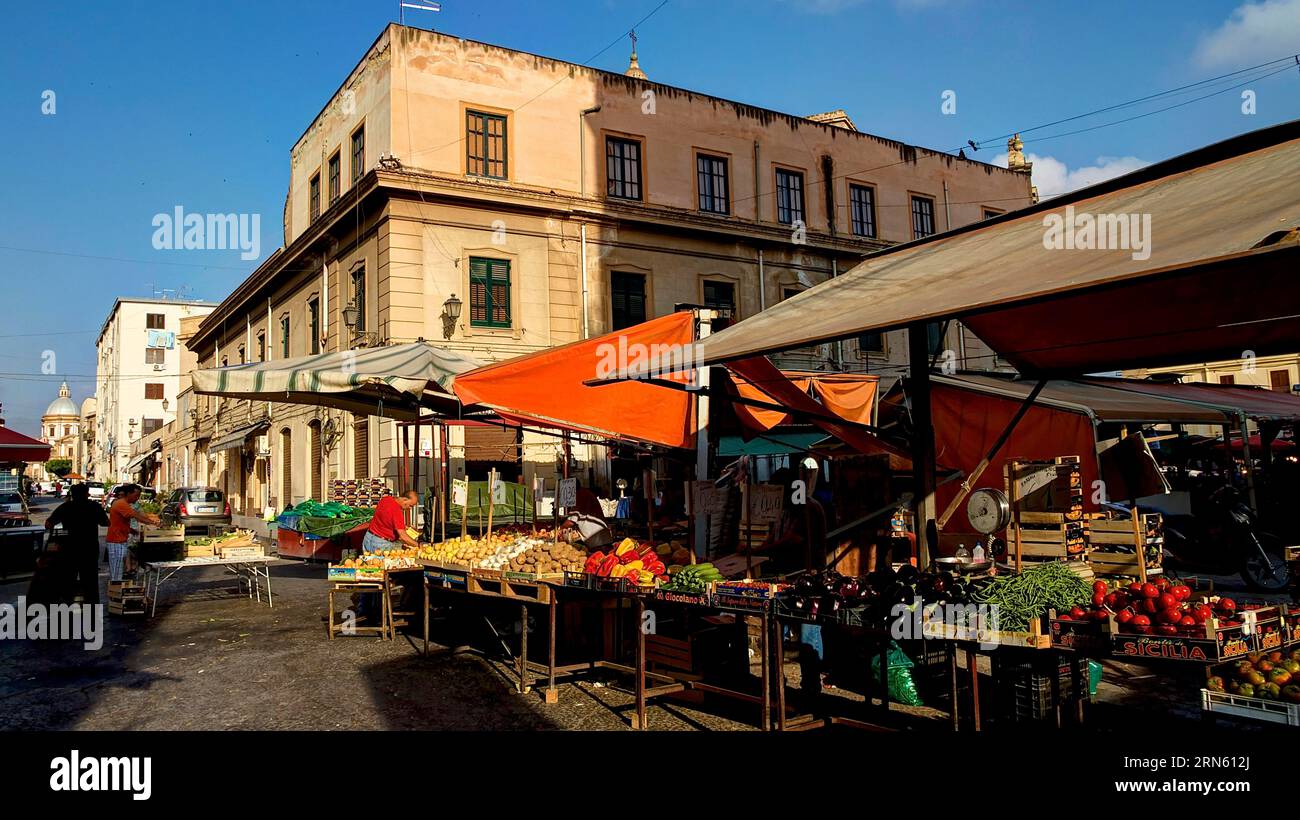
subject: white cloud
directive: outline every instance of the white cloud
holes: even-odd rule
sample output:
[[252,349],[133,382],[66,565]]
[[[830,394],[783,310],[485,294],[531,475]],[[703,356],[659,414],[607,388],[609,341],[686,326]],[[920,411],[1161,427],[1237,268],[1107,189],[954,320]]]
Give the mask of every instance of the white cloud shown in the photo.
[[1203,67],[1236,67],[1257,63],[1295,53],[1300,47],[1300,0],[1263,0],[1257,3],[1246,3],[1233,10],[1226,21],[1202,39],[1195,52],[1195,59]]
[[[1040,197],[1044,199],[1066,193],[1122,175],[1149,165],[1148,161],[1133,156],[1121,157],[1098,157],[1094,164],[1071,169],[1063,162],[1053,157],[1029,153],[1026,158],[1033,164],[1032,175],[1033,184],[1038,188]],[[991,159],[992,164],[1007,167],[1007,153],[1002,153]]]

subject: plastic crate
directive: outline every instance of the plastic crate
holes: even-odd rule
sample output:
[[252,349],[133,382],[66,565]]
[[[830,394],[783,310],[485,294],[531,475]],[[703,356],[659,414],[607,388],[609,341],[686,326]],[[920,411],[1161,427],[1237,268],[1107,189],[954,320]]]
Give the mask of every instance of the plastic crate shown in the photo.
[[[1073,692],[1073,682],[1068,665],[1053,666],[1040,662],[1029,662],[1011,666],[999,666],[997,673],[1002,680],[999,715],[1001,719],[1014,723],[1033,723],[1054,720],[1057,706],[1063,706],[1071,699]],[[1058,686],[1059,702],[1053,697],[1053,681],[1055,677]]]
[[1270,700],[1202,689],[1202,709],[1207,712],[1291,726],[1300,726],[1300,704]]

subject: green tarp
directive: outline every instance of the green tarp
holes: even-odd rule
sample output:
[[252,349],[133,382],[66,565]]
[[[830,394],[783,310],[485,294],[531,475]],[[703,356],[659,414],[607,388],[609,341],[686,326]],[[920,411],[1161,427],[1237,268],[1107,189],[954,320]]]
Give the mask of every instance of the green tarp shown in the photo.
[[[504,486],[505,503],[498,502],[492,506],[492,525],[531,522],[534,517],[535,506],[531,488],[522,484],[497,481],[498,485]],[[470,481],[468,487],[465,519],[467,527],[487,527],[489,497],[487,481]],[[462,509],[460,505],[451,504],[448,524],[455,527],[461,523]]]

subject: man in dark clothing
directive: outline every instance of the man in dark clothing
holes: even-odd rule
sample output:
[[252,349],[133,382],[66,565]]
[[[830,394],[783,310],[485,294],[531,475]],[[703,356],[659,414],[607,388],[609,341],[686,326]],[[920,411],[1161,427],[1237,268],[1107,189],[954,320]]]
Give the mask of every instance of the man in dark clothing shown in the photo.
[[54,526],[61,524],[66,534],[60,538],[61,560],[74,581],[84,603],[99,604],[98,568],[100,548],[99,527],[109,525],[108,516],[102,507],[88,498],[89,487],[85,484],[76,484],[69,489],[67,500],[53,511],[45,523],[47,531],[52,531]]

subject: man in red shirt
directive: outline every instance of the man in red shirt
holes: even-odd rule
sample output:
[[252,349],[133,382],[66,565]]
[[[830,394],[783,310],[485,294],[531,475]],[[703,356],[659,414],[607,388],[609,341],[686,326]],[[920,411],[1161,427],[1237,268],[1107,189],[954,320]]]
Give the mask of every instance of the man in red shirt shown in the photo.
[[405,511],[418,505],[419,501],[418,493],[412,489],[407,489],[399,496],[387,496],[381,499],[377,505],[374,515],[362,543],[362,548],[366,552],[394,549],[402,545],[412,548],[418,548],[418,543],[407,534],[406,529]]

